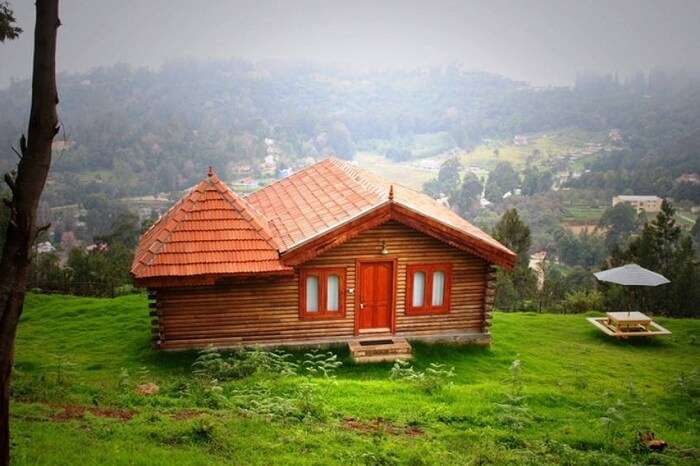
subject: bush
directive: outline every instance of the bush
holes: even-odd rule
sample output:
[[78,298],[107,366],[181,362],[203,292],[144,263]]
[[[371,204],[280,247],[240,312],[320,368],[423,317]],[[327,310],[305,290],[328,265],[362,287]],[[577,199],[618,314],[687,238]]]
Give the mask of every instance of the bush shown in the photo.
[[297,374],[298,364],[292,361],[292,355],[280,350],[273,351],[251,350],[244,349],[230,355],[224,356],[215,349],[210,348],[201,351],[198,357],[192,365],[193,373],[204,378],[215,379],[223,381],[245,378],[256,373],[264,373],[284,376]]
[[603,309],[603,296],[599,291],[595,290],[589,291],[581,290],[568,293],[565,298],[559,306],[562,313],[582,313],[592,311],[598,311]]

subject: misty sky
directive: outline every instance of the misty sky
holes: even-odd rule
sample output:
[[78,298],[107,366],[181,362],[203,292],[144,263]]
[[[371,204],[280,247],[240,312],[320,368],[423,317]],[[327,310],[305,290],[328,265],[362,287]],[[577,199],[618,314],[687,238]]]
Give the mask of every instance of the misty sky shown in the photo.
[[[569,84],[580,71],[616,71],[623,75],[657,66],[700,68],[700,0],[548,1],[420,1],[375,1],[210,0],[60,0],[62,26],[59,31],[58,70],[77,71],[120,62],[155,67],[168,60],[186,58],[300,59],[374,67],[410,67],[458,62],[469,68],[489,71],[538,84]],[[30,75],[34,2],[29,0],[10,0],[25,32],[20,39],[0,45],[0,87],[6,87],[11,77],[22,78]]]

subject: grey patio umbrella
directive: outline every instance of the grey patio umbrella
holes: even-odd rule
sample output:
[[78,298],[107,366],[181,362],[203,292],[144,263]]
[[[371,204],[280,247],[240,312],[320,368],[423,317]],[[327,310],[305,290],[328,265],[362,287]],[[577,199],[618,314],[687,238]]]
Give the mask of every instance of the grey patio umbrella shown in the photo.
[[662,275],[644,268],[636,264],[632,263],[619,267],[595,273],[594,276],[600,281],[609,282],[627,286],[657,286],[669,283],[671,282]]
[[[623,266],[595,273],[593,274],[598,280],[627,286],[648,286],[653,287],[665,284],[670,283],[668,279],[662,275],[644,268],[636,264],[632,263]],[[635,296],[634,292],[632,287],[632,296]],[[628,316],[631,310],[628,309]]]

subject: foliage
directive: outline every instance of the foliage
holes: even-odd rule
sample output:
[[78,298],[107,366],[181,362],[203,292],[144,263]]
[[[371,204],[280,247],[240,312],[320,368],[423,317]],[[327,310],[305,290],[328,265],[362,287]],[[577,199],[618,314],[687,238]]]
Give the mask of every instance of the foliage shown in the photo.
[[558,307],[560,308],[562,313],[583,313],[593,311],[599,311],[605,308],[602,293],[596,290],[580,290],[567,293],[565,298]]
[[589,233],[585,230],[578,235],[565,231],[561,231],[556,237],[556,248],[557,254],[561,262],[570,266],[580,266],[589,269],[599,266],[603,262],[607,255],[607,250],[605,245],[605,241],[602,235],[595,233]]
[[438,177],[428,182],[424,185],[423,190],[432,197],[437,198],[445,196],[452,196],[454,192],[458,189],[460,181],[460,175],[461,163],[458,158],[451,158],[442,163],[438,173]]
[[675,220],[675,210],[669,202],[663,201],[661,210],[653,220],[645,224],[640,235],[630,241],[627,248],[623,250],[615,250],[609,261],[609,266],[618,266],[632,262],[663,275],[670,280],[670,284],[649,289],[637,290],[633,293],[624,293],[615,286],[606,286],[606,300],[609,306],[632,306],[643,311],[652,312],[661,312],[677,316],[692,316],[697,315],[696,303],[700,301],[700,266],[696,260],[696,254],[690,236],[682,232]]
[[400,381],[404,381],[412,383],[419,387],[428,394],[435,394],[450,386],[455,375],[454,367],[448,367],[439,363],[432,363],[423,371],[415,369],[412,364],[407,361],[398,359],[394,364],[390,372],[390,379]]
[[210,348],[201,351],[199,355],[192,365],[192,373],[203,378],[225,381],[247,377],[256,374],[274,374],[278,376],[296,375],[299,365],[291,360],[293,356],[289,353],[280,350],[268,351],[257,349],[243,349],[225,356],[214,348]]
[[[663,197],[670,197],[678,200],[689,200],[695,203],[700,202],[700,185],[676,180],[683,174],[700,173],[700,130],[695,128],[678,131],[661,130],[660,122],[654,121],[659,114],[647,115],[647,120],[653,128],[647,127],[642,131],[643,124],[634,131],[634,137],[630,148],[600,155],[587,163],[587,172],[577,179],[568,183],[573,187],[587,187],[591,189],[605,189],[620,193],[654,194]],[[675,101],[679,106],[677,116],[686,112],[691,102],[681,103],[677,94],[666,102]]]
[[622,202],[606,210],[601,217],[599,221],[599,225],[607,229],[605,243],[608,251],[612,251],[616,247],[620,247],[624,245],[624,241],[638,228],[637,217],[637,212],[629,203]]
[[516,209],[506,211],[495,226],[492,233],[493,237],[517,254],[517,263],[512,271],[499,270],[497,274],[496,289],[496,306],[500,309],[508,309],[517,310],[528,309],[532,307],[532,301],[536,287],[536,276],[529,266],[530,230],[521,220]]
[[492,232],[493,237],[518,255],[518,265],[525,266],[529,263],[529,249],[531,244],[530,229],[521,219],[516,209],[510,209],[505,212],[499,221],[495,226]]
[[543,192],[547,192],[551,189],[553,182],[553,178],[552,173],[548,170],[541,170],[536,166],[527,166],[523,173],[522,192],[523,195],[530,196]]
[[59,257],[56,253],[42,253],[34,255],[30,272],[30,287],[37,290],[100,296],[112,296],[131,293],[135,291],[131,283],[130,269],[137,240],[141,232],[137,216],[123,210],[114,220],[108,233],[94,238],[96,242],[90,250],[78,248],[70,249],[65,266],[62,266]]
[[486,185],[485,196],[488,200],[495,203],[501,201],[506,193],[510,192],[512,193],[520,184],[520,177],[509,162],[499,162],[496,166],[493,171],[490,172]]
[[510,390],[505,396],[503,402],[497,404],[498,411],[497,418],[500,423],[515,431],[523,430],[531,421],[531,417],[525,397],[523,394],[524,386],[522,379],[522,364],[521,360],[517,359],[511,363],[510,369],[509,386]]
[[449,199],[449,203],[453,209],[463,216],[467,216],[479,207],[479,203],[483,189],[483,185],[476,175],[470,172],[467,172],[462,180],[461,187],[453,192]]
[[8,40],[16,39],[23,32],[20,27],[16,26],[16,19],[8,1],[4,0],[0,2],[0,44]]
[[326,378],[332,378],[336,369],[343,365],[339,360],[336,354],[332,352],[322,352],[316,349],[304,354],[304,359],[301,365],[306,373],[311,376],[322,376]]

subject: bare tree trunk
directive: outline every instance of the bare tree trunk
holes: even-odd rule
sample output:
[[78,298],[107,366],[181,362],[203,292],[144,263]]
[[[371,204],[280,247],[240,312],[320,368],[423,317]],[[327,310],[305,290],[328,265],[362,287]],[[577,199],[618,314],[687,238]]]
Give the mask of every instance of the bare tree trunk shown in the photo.
[[32,244],[40,230],[36,224],[37,209],[51,163],[51,147],[53,139],[58,130],[58,121],[56,109],[58,102],[55,74],[56,36],[60,22],[58,16],[58,0],[36,0],[36,22],[35,26],[31,109],[27,137],[22,136],[20,143],[21,158],[15,176],[7,174],[5,178],[13,194],[8,206],[11,211],[10,221],[7,228],[7,234],[0,261],[0,368],[0,465],[8,465],[10,450],[9,424],[10,380],[13,362],[13,354],[17,325],[22,311],[26,289]]

